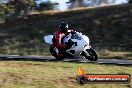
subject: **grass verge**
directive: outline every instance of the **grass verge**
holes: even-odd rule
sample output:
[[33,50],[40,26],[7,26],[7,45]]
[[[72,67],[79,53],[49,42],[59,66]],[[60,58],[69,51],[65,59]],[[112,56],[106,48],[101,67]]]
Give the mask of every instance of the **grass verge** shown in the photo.
[[75,79],[76,77],[78,67],[81,66],[88,72],[86,73],[95,74],[113,74],[128,73],[131,75],[132,75],[132,71],[131,67],[122,66],[108,65],[89,64],[79,63],[61,62],[43,62],[25,61],[1,61],[0,64],[0,88],[130,88],[132,87],[132,83],[128,84],[87,84],[83,86],[81,86],[77,84]]
[[100,58],[102,58],[107,59],[105,58],[111,59],[109,58],[116,59],[121,59],[132,60],[132,52],[129,51],[129,52],[115,51],[111,51],[105,50],[107,51],[98,51],[98,52],[100,56]]

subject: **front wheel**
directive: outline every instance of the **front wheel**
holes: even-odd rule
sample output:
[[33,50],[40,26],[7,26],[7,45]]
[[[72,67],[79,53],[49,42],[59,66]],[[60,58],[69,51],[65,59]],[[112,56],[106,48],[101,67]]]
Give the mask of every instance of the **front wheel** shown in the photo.
[[82,53],[83,57],[91,61],[97,61],[98,57],[98,55],[96,51],[92,48],[88,49],[86,49],[86,52],[90,55],[88,55],[83,51]]

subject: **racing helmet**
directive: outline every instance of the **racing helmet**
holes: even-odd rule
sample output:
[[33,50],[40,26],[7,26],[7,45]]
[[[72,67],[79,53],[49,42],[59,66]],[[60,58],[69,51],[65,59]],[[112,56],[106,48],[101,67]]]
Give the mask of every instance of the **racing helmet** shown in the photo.
[[68,30],[68,24],[65,22],[61,22],[59,26],[59,30],[62,32],[67,32]]

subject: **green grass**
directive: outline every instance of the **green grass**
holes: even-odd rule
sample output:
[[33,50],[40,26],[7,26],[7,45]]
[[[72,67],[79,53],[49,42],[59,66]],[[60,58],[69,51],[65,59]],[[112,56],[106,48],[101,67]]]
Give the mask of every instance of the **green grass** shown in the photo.
[[94,74],[111,74],[126,73],[130,73],[128,74],[132,75],[132,68],[130,67],[123,66],[107,65],[89,64],[79,63],[61,62],[43,62],[25,61],[1,61],[0,64],[0,88],[130,88],[132,87],[132,83],[128,84],[88,84],[81,86],[77,84],[75,79],[77,74],[77,70],[79,66],[86,70],[87,73]]

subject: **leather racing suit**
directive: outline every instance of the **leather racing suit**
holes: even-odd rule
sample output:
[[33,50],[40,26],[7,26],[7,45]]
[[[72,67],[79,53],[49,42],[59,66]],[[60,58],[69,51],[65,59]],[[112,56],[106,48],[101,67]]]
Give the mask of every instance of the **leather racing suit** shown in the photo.
[[69,30],[65,33],[59,30],[57,30],[54,34],[52,41],[53,42],[52,46],[53,48],[56,47],[59,51],[58,56],[61,56],[59,57],[63,56],[63,54],[67,48],[68,46],[67,45],[63,43],[63,40],[67,34],[71,33],[75,33],[75,31],[71,30]]

